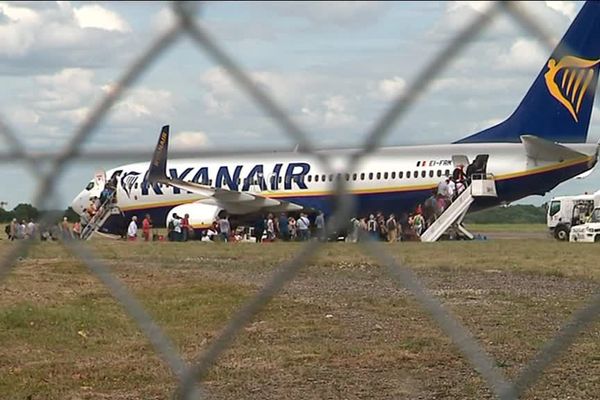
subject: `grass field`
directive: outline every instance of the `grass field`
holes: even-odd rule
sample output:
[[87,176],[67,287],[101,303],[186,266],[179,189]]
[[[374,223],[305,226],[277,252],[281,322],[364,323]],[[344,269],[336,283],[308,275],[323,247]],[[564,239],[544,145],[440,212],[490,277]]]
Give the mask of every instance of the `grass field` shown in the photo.
[[[232,346],[224,353],[203,383],[213,399],[483,399],[492,397],[482,380],[410,296],[387,277],[384,268],[365,255],[357,245],[339,243],[326,245],[287,287],[240,334]],[[175,379],[116,301],[83,264],[56,243],[42,243],[33,248],[29,257],[19,261],[0,289],[0,399],[169,399],[176,385]],[[506,374],[512,377],[577,308],[598,290],[600,279],[600,246],[526,239],[469,242],[407,243],[384,245],[399,261],[411,266],[430,290],[472,331]],[[259,290],[279,263],[292,257],[301,244],[137,243],[93,241],[95,252],[134,293],[175,342],[187,361],[203,351],[238,307]],[[524,397],[530,399],[597,399],[600,392],[600,322],[596,322],[578,336],[577,341]],[[11,244],[0,240],[0,257],[9,251]]]

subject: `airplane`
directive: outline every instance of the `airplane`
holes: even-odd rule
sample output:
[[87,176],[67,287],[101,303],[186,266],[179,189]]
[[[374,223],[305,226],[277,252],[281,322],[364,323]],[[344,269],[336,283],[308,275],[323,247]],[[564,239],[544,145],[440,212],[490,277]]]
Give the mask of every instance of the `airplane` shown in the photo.
[[323,155],[330,157],[338,168],[334,174],[323,170],[317,156],[296,151],[195,159],[168,160],[169,125],[162,128],[152,161],[120,166],[98,174],[72,202],[72,209],[80,214],[89,204],[91,197],[100,195],[108,176],[116,183],[114,208],[119,211],[102,222],[100,232],[120,234],[127,221],[135,215],[140,219],[148,213],[156,226],[165,224],[172,214],[189,215],[190,225],[195,229],[206,229],[224,211],[229,215],[252,218],[266,213],[312,211],[319,210],[328,215],[334,211],[333,197],[335,180],[346,180],[348,191],[355,196],[357,216],[365,216],[379,211],[385,214],[411,211],[428,197],[442,179],[459,165],[477,164],[480,172],[493,176],[497,196],[476,198],[470,211],[506,204],[531,195],[544,195],[565,180],[590,174],[598,161],[599,144],[586,143],[600,66],[600,2],[589,1],[583,7],[513,113],[503,122],[450,144],[417,146],[383,147],[366,156],[358,164],[350,165],[347,160],[357,150],[347,149],[319,151]]

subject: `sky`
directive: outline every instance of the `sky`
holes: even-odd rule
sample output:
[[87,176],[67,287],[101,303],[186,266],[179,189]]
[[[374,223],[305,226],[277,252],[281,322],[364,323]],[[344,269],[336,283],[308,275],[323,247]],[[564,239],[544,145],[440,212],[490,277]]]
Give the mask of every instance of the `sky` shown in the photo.
[[[488,4],[479,2],[206,2],[195,16],[222,48],[241,65],[261,88],[274,97],[286,112],[306,131],[317,148],[359,146],[370,128],[438,52]],[[29,151],[60,151],[80,124],[125,71],[126,67],[175,21],[169,4],[156,2],[4,2],[0,4],[0,119],[13,129]],[[146,151],[150,159],[161,125],[171,124],[172,148],[190,150],[292,149],[297,144],[229,78],[228,73],[185,36],[166,50],[135,83],[108,113],[84,145],[85,150],[97,149]],[[382,145],[431,144],[452,142],[501,121],[514,110],[552,51],[506,15],[500,16],[444,69],[385,138]],[[8,202],[8,208],[33,200],[37,182],[22,162],[0,162],[0,202]],[[584,3],[559,1],[555,2],[529,2],[521,5],[558,41]],[[94,172],[141,159],[80,161],[69,166],[59,180],[60,197],[55,206],[64,207],[92,179]],[[600,190],[600,171],[586,178],[563,183],[545,197],[528,197],[520,203],[539,204],[553,196]],[[600,136],[600,112],[595,105],[588,141],[596,142]],[[11,151],[5,138],[0,134],[0,155]]]

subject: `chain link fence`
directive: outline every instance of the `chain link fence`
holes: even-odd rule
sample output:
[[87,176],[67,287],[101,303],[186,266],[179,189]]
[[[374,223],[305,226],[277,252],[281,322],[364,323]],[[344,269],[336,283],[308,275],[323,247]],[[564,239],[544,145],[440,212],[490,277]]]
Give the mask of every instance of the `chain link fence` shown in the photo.
[[[67,165],[77,159],[109,159],[129,155],[140,157],[138,152],[99,152],[83,155],[80,149],[111,108],[148,68],[171,46],[186,34],[196,43],[197,47],[225,69],[235,83],[298,144],[300,151],[315,156],[327,171],[335,173],[328,157],[323,152],[316,152],[305,131],[289,117],[275,100],[253,82],[251,78],[214,38],[201,22],[196,19],[199,3],[175,2],[172,7],[176,18],[174,25],[158,36],[124,72],[115,86],[92,110],[83,123],[76,129],[67,145],[58,153],[41,157],[28,153],[4,117],[0,115],[0,134],[6,139],[11,153],[0,158],[1,162],[23,161],[38,182],[34,203],[44,208],[57,196],[56,183],[62,176]],[[204,352],[190,364],[185,362],[170,339],[130,291],[93,252],[83,241],[65,242],[66,247],[84,262],[92,273],[98,277],[137,325],[180,383],[173,397],[180,399],[197,399],[206,397],[201,382],[213,365],[243,329],[297,274],[322,245],[319,241],[309,242],[290,260],[279,266],[261,290],[238,310]],[[366,238],[360,242],[366,252],[387,268],[387,273],[398,286],[406,289],[437,324],[485,381],[497,399],[517,399],[540,378],[546,368],[567,350],[578,334],[594,321],[600,311],[600,293],[596,294],[583,308],[573,314],[554,337],[546,343],[512,382],[496,367],[497,363],[467,329],[419,280],[409,266],[399,264],[381,245]],[[501,14],[507,15],[550,47],[554,45],[551,36],[517,3],[498,2],[493,4],[461,31],[425,66],[403,94],[396,98],[369,132],[361,149],[351,155],[351,163],[357,163],[378,148],[382,140],[392,127],[413,106],[420,96],[464,48]],[[337,181],[332,191],[337,206],[334,215],[336,226],[328,227],[333,232],[345,227],[343,221],[349,221],[354,211],[352,198],[343,179]],[[7,276],[19,258],[26,257],[32,241],[19,241],[0,262],[0,281]],[[42,168],[42,161],[50,161],[50,168]],[[41,224],[49,223],[51,216],[44,216]]]

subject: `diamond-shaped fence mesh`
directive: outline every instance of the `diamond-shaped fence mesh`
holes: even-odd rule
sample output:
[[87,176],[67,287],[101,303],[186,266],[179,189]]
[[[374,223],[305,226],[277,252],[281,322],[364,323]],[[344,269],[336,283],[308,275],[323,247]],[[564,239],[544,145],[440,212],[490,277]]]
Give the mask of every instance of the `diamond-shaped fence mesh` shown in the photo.
[[[43,207],[57,195],[54,190],[67,165],[79,158],[105,159],[145,155],[133,152],[101,152],[81,154],[81,147],[110,109],[127,90],[162,53],[185,34],[194,40],[198,48],[223,67],[235,83],[297,143],[302,152],[315,156],[329,172],[335,172],[326,154],[315,150],[304,130],[289,117],[283,109],[270,95],[254,84],[252,79],[213,37],[202,23],[195,18],[197,3],[177,2],[172,5],[177,19],[172,27],[157,37],[125,71],[115,86],[92,110],[87,118],[76,130],[62,152],[39,155],[29,154],[9,125],[5,116],[0,116],[0,134],[4,136],[10,148],[10,154],[0,157],[0,162],[23,161],[38,181],[35,203]],[[188,399],[205,398],[200,382],[216,361],[248,323],[288,284],[316,253],[323,244],[319,241],[309,242],[291,259],[278,267],[261,290],[234,313],[227,324],[202,354],[190,364],[185,362],[170,339],[130,291],[93,252],[91,248],[81,241],[66,241],[66,247],[84,262],[92,273],[101,281],[134,321],[179,381],[179,386],[173,395],[177,398]],[[595,319],[600,311],[600,294],[595,295],[586,306],[579,310],[521,371],[514,381],[510,381],[499,369],[495,361],[469,331],[419,280],[409,266],[401,265],[380,245],[365,238],[360,243],[366,252],[387,268],[387,273],[398,286],[407,290],[436,323],[485,381],[492,392],[498,399],[516,399],[535,382],[558,356],[568,348],[578,334]],[[401,118],[446,66],[502,12],[551,47],[553,41],[541,26],[517,4],[500,2],[493,5],[483,12],[461,31],[425,66],[403,94],[396,98],[368,134],[362,149],[352,155],[352,162],[356,163],[376,149],[394,124]],[[339,180],[331,191],[336,198],[335,220],[337,224],[328,228],[333,232],[342,229],[353,213],[352,195],[347,192],[344,180]],[[19,241],[0,262],[0,281],[6,277],[20,257],[25,257],[33,241]],[[51,161],[51,168],[44,172],[39,161]],[[45,216],[41,223],[50,222],[51,216]],[[222,156],[239,153],[222,152]]]

